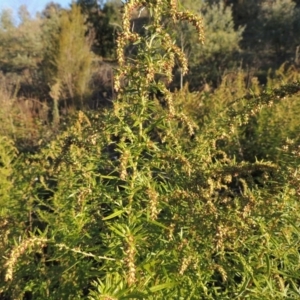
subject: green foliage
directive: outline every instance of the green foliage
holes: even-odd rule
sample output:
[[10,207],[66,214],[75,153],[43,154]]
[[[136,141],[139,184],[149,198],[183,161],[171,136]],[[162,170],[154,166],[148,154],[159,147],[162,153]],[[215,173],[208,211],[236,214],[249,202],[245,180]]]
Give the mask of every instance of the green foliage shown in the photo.
[[296,1],[288,0],[281,1],[271,0],[250,0],[246,1],[232,0],[226,1],[227,5],[232,5],[233,17],[236,29],[239,26],[246,26],[243,35],[243,39],[240,44],[243,51],[240,59],[243,59],[244,66],[250,67],[263,74],[260,75],[260,81],[266,84],[267,71],[270,67],[274,69],[279,68],[281,64],[287,61],[292,62],[297,54],[297,47],[299,43],[297,32],[299,31],[299,8]]
[[7,72],[20,72],[26,70],[36,70],[39,62],[41,61],[42,55],[41,30],[41,20],[39,19],[31,20],[26,17],[27,11],[25,6],[20,8],[21,23],[16,28],[13,24],[12,18],[7,11],[3,11],[1,15],[0,30],[0,70]]
[[[280,108],[281,102],[297,96],[300,90],[299,82],[263,90],[255,79],[246,84],[245,75],[242,71],[225,76],[218,90],[190,94],[187,88],[172,94],[162,82],[171,82],[174,66],[179,64],[184,74],[187,70],[187,61],[181,49],[176,46],[166,20],[176,23],[184,21],[191,22],[198,31],[198,37],[203,40],[202,23],[200,18],[179,10],[174,0],[147,1],[138,0],[125,2],[122,29],[118,38],[116,51],[119,67],[115,76],[115,88],[119,93],[110,110],[78,112],[52,142],[44,145],[36,154],[16,156],[13,144],[7,139],[0,140],[0,191],[6,191],[6,207],[1,216],[1,243],[0,295],[9,299],[122,299],[299,299],[299,195],[300,189],[299,166],[299,140],[288,140],[279,159],[270,151],[261,151],[261,157],[252,159],[250,137],[257,138],[259,147],[264,138],[279,147],[281,142],[274,141],[277,125],[259,137],[261,126],[273,118],[265,117],[265,113],[278,117],[277,111],[269,110],[269,106]],[[132,30],[130,23],[131,15],[146,5],[151,21],[145,28],[142,36]],[[296,134],[297,119],[290,110],[289,115],[293,122],[293,130],[284,132]],[[57,86],[53,85],[51,92],[54,99],[58,98],[60,81]],[[129,58],[125,54],[129,46],[134,50]],[[295,100],[291,105],[297,108]]]
[[260,21],[263,26],[263,40],[268,43],[272,50],[274,50],[278,56],[283,55],[288,51],[295,48],[298,42],[298,37],[295,41],[294,27],[298,21],[298,9],[295,9],[296,4],[291,0],[278,0],[274,1],[264,1],[261,7],[261,11],[259,17]]
[[121,14],[120,11],[121,5],[121,1],[104,1],[107,2],[103,5],[99,5],[99,1],[91,0],[77,0],[76,3],[81,7],[83,12],[87,17],[87,23],[90,33],[92,32],[95,38],[93,42],[92,48],[94,53],[104,58],[115,58],[115,54],[117,33],[120,31]]
[[200,1],[185,1],[183,5],[194,12],[203,15],[204,28],[206,33],[205,42],[203,46],[196,42],[195,38],[196,38],[195,34],[191,32],[190,26],[183,25],[179,30],[181,33],[181,40],[178,42],[188,55],[189,59],[189,64],[191,68],[190,75],[188,79],[190,86],[198,86],[200,82],[208,82],[212,81],[215,83],[219,81],[226,69],[232,67],[231,63],[233,55],[239,51],[239,44],[242,38],[244,27],[240,27],[236,29],[233,20],[231,7],[226,7],[222,2],[210,5],[199,0]]
[[50,65],[45,71],[50,73],[51,78],[50,83],[52,85],[59,84],[61,88],[62,98],[71,98],[78,107],[83,107],[83,98],[89,94],[88,85],[91,78],[91,67],[93,56],[90,50],[90,42],[85,36],[86,29],[84,23],[85,23],[85,19],[81,12],[79,6],[73,5],[70,12],[63,11],[59,19],[59,30],[56,34],[52,35],[55,38],[51,41],[52,45],[50,52],[50,57],[46,57],[50,64]]
[[84,17],[82,15],[79,7],[74,5],[69,13],[63,13],[61,17],[61,28],[59,42],[59,50],[57,58],[56,57],[57,75],[58,79],[62,79],[62,82],[68,86],[69,93],[73,98],[76,94],[82,97],[87,91],[87,86],[90,79],[90,70],[93,56],[91,55],[89,42],[85,37]]
[[62,10],[54,5],[49,4],[45,9],[43,13],[44,18],[42,26],[42,38],[44,50],[44,55],[42,65],[43,79],[48,83],[52,81],[55,76],[57,71],[57,67],[55,64],[55,55],[59,46],[58,44],[59,40],[59,31],[60,17]]
[[[262,110],[261,112],[253,123],[254,128],[249,133],[252,137],[248,141],[247,151],[251,154],[252,160],[255,156],[261,158],[270,159],[284,166],[286,157],[285,148],[291,143],[299,144],[298,129],[298,117],[300,108],[297,94],[287,95],[276,105],[270,104],[268,108]],[[297,69],[294,65],[289,66],[284,64],[272,74],[270,73],[267,84],[268,90],[272,90],[276,88],[282,91],[282,84],[287,85],[291,82],[299,82],[299,73]]]
[[0,209],[1,207],[0,214],[0,218],[7,215],[8,211],[6,210],[10,199],[9,197],[10,191],[13,187],[13,183],[11,178],[13,171],[13,162],[17,156],[17,152],[14,146],[12,141],[8,138],[0,135]]

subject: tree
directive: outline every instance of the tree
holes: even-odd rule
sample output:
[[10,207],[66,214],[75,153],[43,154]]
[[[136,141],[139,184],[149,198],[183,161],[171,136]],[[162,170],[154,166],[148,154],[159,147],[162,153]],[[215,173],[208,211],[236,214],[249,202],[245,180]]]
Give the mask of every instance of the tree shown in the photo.
[[115,58],[116,37],[118,32],[120,31],[120,22],[121,18],[120,15],[120,11],[121,1],[107,1],[103,5],[103,1],[89,0],[78,0],[77,3],[82,9],[82,11],[87,17],[87,22],[89,33],[91,31],[95,38],[92,47],[94,53],[105,58]]
[[299,41],[295,29],[294,31],[295,25],[299,27],[299,9],[296,9],[296,4],[291,0],[276,0],[272,1],[263,1],[259,15],[259,19],[262,25],[263,30],[262,39],[267,45],[267,49],[271,52],[275,52],[276,57],[279,61],[279,63],[283,63],[287,57],[287,53],[291,52],[294,54]]
[[3,10],[0,15],[0,24],[1,24],[0,28],[3,30],[9,30],[15,27],[14,24],[12,14],[12,12],[13,11],[5,9],[7,10]]
[[92,71],[93,53],[90,51],[92,42],[91,37],[85,35],[86,31],[85,18],[79,6],[74,4],[69,11],[64,10],[59,13],[51,14],[48,24],[44,29],[49,32],[45,38],[45,43],[48,47],[44,60],[45,63],[43,67],[45,76],[51,89],[51,96],[54,102],[54,109],[56,117],[58,110],[58,101],[64,99],[66,107],[68,105],[67,100],[70,99],[73,106],[80,108],[84,107],[84,99],[89,95],[89,84],[91,77]]
[[297,33],[300,27],[299,18],[299,9],[297,6],[298,1],[286,0],[282,1],[270,0],[252,0],[246,1],[230,0],[225,3],[232,6],[233,16],[236,27],[240,25],[245,27],[241,44],[243,51],[243,64],[259,73],[260,82],[267,82],[267,73],[270,68],[275,69],[279,68],[282,63],[293,60],[297,54],[297,46],[299,42]]
[[190,71],[187,79],[192,87],[199,89],[202,83],[212,81],[213,84],[219,83],[221,77],[226,69],[234,66],[232,59],[239,50],[239,44],[241,40],[244,28],[239,26],[236,30],[233,20],[231,8],[226,6],[221,2],[210,5],[201,0],[196,1],[184,1],[183,7],[195,13],[203,15],[203,20],[206,33],[205,43],[202,45],[196,44],[196,35],[191,31],[191,27],[186,24],[181,25],[178,29],[177,40],[177,44],[185,51],[189,58]]
[[92,37],[86,37],[85,34],[86,29],[85,22],[85,18],[81,12],[80,6],[72,5],[71,12],[63,12],[60,21],[60,32],[58,44],[58,52],[55,58],[55,64],[57,68],[57,75],[56,79],[61,80],[61,83],[67,85],[68,92],[72,99],[78,96],[82,106],[83,97],[88,93],[88,84],[91,77],[91,67],[93,56],[90,50],[92,41],[89,39]]
[[0,69],[6,72],[14,72],[19,73],[24,70],[27,69],[32,71],[37,69],[39,63],[42,57],[41,28],[41,19],[30,20],[28,11],[25,6],[21,6],[19,11],[20,23],[17,27],[13,25],[12,17],[8,11],[4,11],[1,16],[0,31]]

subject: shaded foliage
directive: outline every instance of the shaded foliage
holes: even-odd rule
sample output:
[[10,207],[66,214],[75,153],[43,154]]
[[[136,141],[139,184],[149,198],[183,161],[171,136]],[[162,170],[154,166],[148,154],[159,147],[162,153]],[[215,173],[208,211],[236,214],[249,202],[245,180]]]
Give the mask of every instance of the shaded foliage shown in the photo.
[[89,27],[89,31],[94,35],[95,39],[94,43],[92,48],[95,54],[99,55],[106,58],[115,58],[116,38],[117,34],[120,30],[120,9],[121,3],[117,1],[108,1],[103,5],[97,1],[78,0],[77,3],[82,9],[83,13],[87,16],[87,24]]

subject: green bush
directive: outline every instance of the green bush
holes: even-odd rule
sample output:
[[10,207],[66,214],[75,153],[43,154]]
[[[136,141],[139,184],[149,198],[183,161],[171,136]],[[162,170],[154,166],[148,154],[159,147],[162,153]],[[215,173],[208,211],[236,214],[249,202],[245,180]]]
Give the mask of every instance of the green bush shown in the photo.
[[269,51],[273,52],[274,51],[278,57],[286,55],[286,53],[291,51],[293,53],[296,49],[298,37],[294,35],[294,26],[299,27],[298,22],[298,9],[296,9],[296,3],[291,0],[277,0],[275,1],[264,1],[262,5],[261,10],[258,16],[263,28],[263,34],[262,38],[266,43],[268,45]]
[[209,4],[205,1],[200,0],[196,1],[184,1],[184,7],[191,10],[196,14],[203,16],[203,20],[205,31],[205,43],[202,45],[197,42],[197,38],[195,33],[192,29],[190,24],[181,23],[176,33],[177,43],[187,56],[189,61],[190,70],[187,77],[190,88],[198,89],[205,82],[212,83],[216,86],[219,85],[224,72],[229,69],[236,68],[235,58],[240,50],[239,44],[242,39],[242,35],[245,28],[241,26],[236,29],[233,19],[231,6],[226,6],[221,0],[219,3]]
[[[7,188],[7,206],[9,210],[9,221],[1,223],[5,238],[5,246],[1,248],[3,263],[1,268],[0,295],[12,299],[31,297],[35,299],[223,299],[299,299],[299,219],[298,215],[300,178],[296,161],[300,154],[296,144],[291,145],[285,155],[286,166],[279,169],[275,161],[258,160],[254,162],[248,161],[240,155],[240,136],[247,124],[262,108],[300,91],[300,84],[292,84],[255,95],[246,95],[235,101],[223,100],[212,109],[206,109],[207,115],[193,121],[177,103],[184,92],[173,94],[157,79],[158,75],[167,81],[171,79],[176,60],[187,71],[186,59],[163,25],[166,17],[177,22],[186,20],[194,24],[202,40],[202,24],[200,19],[187,12],[180,12],[173,1],[159,0],[146,3],[152,18],[142,37],[130,30],[130,15],[133,10],[145,4],[145,1],[130,1],[124,5],[123,32],[119,37],[117,50],[119,69],[115,77],[115,89],[119,91],[119,96],[113,104],[113,109],[101,112],[80,112],[57,138],[34,155],[19,156],[13,166],[14,188]],[[135,56],[124,57],[124,48],[132,44],[136,47]],[[154,91],[160,101],[150,96]]]

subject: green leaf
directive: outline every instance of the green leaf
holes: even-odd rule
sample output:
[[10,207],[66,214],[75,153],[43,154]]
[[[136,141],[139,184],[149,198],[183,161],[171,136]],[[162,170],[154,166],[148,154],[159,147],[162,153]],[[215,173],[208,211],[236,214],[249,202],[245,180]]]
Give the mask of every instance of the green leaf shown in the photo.
[[115,179],[119,177],[114,176],[104,175],[100,175],[101,178],[106,179]]
[[167,282],[169,283],[166,283],[154,286],[150,288],[150,291],[154,293],[155,292],[165,289],[166,289],[170,288],[169,289],[175,286],[175,283],[171,282]]
[[122,232],[114,226],[110,226],[111,231],[118,235],[119,236],[123,238],[124,238],[125,234],[126,233]]
[[164,229],[168,230],[169,228],[161,223],[154,220],[148,220],[148,222],[160,227]]
[[124,211],[125,210],[119,210],[110,215],[106,217],[102,218],[102,220],[107,221],[105,220],[109,220],[121,215]]
[[270,262],[268,254],[265,254],[266,261],[267,265],[267,270],[268,278],[270,278]]

